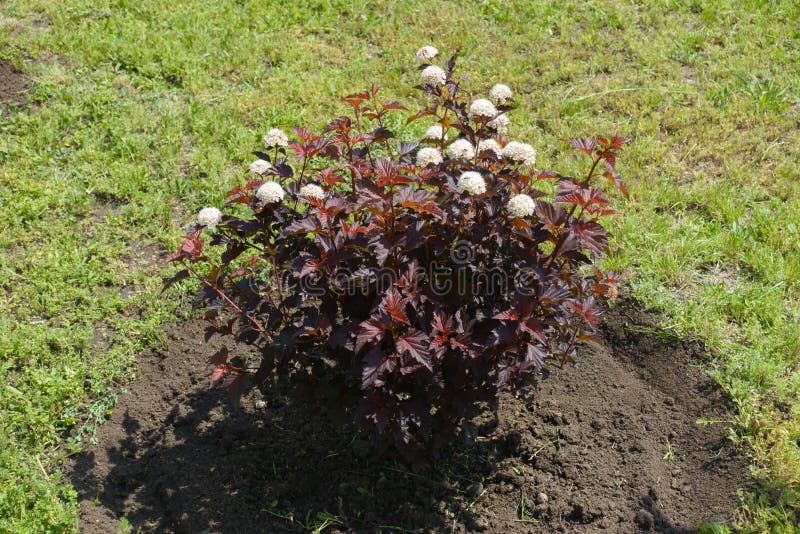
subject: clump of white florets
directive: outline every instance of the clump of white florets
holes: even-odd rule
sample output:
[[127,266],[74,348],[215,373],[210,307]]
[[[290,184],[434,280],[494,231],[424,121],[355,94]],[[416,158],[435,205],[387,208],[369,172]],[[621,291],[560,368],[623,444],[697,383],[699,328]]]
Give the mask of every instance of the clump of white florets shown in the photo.
[[489,93],[490,98],[499,104],[503,104],[511,98],[513,94],[510,88],[503,84],[497,84],[492,87]]
[[[425,133],[423,137],[425,139],[437,140],[441,140],[443,135],[443,127],[439,123],[428,128]],[[444,138],[446,141],[447,137],[445,134]]]
[[502,155],[503,149],[499,143],[495,139],[490,138],[479,141],[478,146],[478,151],[479,155],[482,151],[493,151],[497,156]]
[[284,147],[288,146],[288,136],[281,130],[276,128],[271,130],[264,136],[263,141],[267,148],[278,147]]
[[430,164],[437,165],[443,162],[443,158],[441,152],[435,148],[427,147],[419,150],[416,161],[418,166],[422,167],[426,166]]
[[416,57],[419,62],[423,62],[427,60],[435,58],[438,54],[438,50],[434,47],[429,45],[425,45],[416,52]]
[[256,192],[256,197],[264,203],[274,203],[282,201],[285,194],[283,188],[279,183],[272,181],[267,181],[258,188]]
[[197,217],[197,223],[202,226],[212,229],[216,227],[221,221],[222,217],[222,213],[219,209],[212,207],[207,207],[199,210]]
[[473,145],[469,140],[462,138],[455,140],[455,141],[447,147],[446,152],[449,157],[456,159],[472,159],[475,155],[475,151]]
[[272,165],[267,161],[262,159],[258,159],[251,163],[249,170],[249,172],[256,174],[262,174],[268,170]]
[[535,212],[535,202],[529,195],[523,194],[517,194],[508,201],[507,208],[509,213],[515,217],[527,217],[533,215]]
[[507,133],[508,129],[510,125],[510,120],[505,113],[504,113],[487,122],[487,126],[493,129],[499,133],[503,134]]
[[325,192],[320,186],[313,184],[308,184],[301,187],[298,193],[299,196],[311,199],[322,200],[325,196]]
[[473,119],[479,118],[486,119],[494,116],[498,112],[495,106],[489,99],[477,99],[470,104],[469,117]]
[[424,83],[431,85],[443,85],[446,81],[446,73],[442,68],[432,65],[427,67],[422,71],[421,76]]
[[460,175],[457,184],[457,188],[459,192],[465,192],[475,196],[486,192],[486,185],[484,179],[478,172],[472,171],[467,171]]
[[536,150],[529,144],[512,141],[507,144],[503,150],[503,156],[513,161],[518,162],[531,167],[535,164],[536,158]]

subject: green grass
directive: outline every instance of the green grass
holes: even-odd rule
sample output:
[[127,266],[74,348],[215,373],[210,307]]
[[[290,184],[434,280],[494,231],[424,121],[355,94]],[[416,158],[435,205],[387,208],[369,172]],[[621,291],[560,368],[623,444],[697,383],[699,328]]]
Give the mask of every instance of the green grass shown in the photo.
[[793,532],[800,510],[800,233],[800,6],[795,2],[655,1],[644,7],[621,1],[554,2],[486,0],[460,4],[440,1],[268,1],[206,2],[138,0],[0,0],[0,59],[10,59],[31,77],[35,87],[23,109],[0,114],[0,427],[0,532],[62,531],[76,528],[76,494],[62,476],[64,456],[76,450],[113,405],[115,391],[136,372],[133,357],[142,346],[158,342],[159,326],[182,309],[159,295],[157,252],[173,244],[198,207],[221,204],[225,189],[242,179],[250,154],[268,128],[303,124],[315,129],[340,110],[335,98],[376,81],[407,104],[416,104],[413,51],[429,42],[444,52],[461,50],[461,69],[476,90],[505,82],[517,91],[522,108],[512,115],[512,135],[536,145],[541,167],[577,168],[580,161],[567,158],[562,137],[620,132],[636,139],[618,165],[634,196],[615,226],[615,251],[608,264],[625,272],[638,298],[666,312],[667,330],[701,336],[719,352],[713,371],[740,406],[741,416],[734,430],[747,443],[765,490],[744,504],[741,527],[753,531]]

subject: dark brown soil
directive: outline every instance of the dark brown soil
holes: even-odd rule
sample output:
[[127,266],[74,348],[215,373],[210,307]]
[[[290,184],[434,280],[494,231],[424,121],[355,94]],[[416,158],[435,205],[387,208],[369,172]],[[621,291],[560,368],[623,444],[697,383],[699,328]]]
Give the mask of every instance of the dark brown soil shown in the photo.
[[13,65],[11,61],[0,59],[0,109],[5,105],[21,105],[25,103],[26,99],[26,94],[29,88],[29,79],[25,74],[18,71]]
[[115,532],[121,516],[144,532],[303,532],[321,524],[325,512],[334,522],[326,532],[594,532],[603,529],[609,532],[697,532],[698,525],[710,518],[730,521],[738,504],[737,490],[753,485],[744,456],[726,437],[726,423],[698,425],[698,419],[731,421],[735,411],[723,393],[700,369],[707,359],[701,343],[659,335],[656,318],[625,300],[607,314],[602,329],[605,344],[584,347],[581,367],[557,370],[543,382],[532,406],[510,397],[502,398],[496,415],[489,411],[474,420],[445,461],[426,471],[412,474],[393,462],[373,457],[365,442],[329,417],[333,410],[289,401],[279,394],[268,397],[264,408],[255,392],[245,397],[241,411],[231,413],[221,391],[208,392],[204,361],[219,347],[219,341],[204,345],[201,322],[182,323],[169,330],[166,351],[144,353],[139,360],[142,377],[120,401],[110,421],[98,431],[99,443],[75,461],[72,478],[82,495],[82,531],[89,533]]

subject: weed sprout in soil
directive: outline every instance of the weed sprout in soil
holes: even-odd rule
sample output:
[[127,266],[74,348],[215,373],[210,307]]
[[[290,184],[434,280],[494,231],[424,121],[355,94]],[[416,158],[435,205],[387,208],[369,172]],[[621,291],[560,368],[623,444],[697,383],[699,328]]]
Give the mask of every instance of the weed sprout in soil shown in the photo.
[[[335,387],[337,401],[379,441],[390,444],[407,461],[423,461],[441,450],[481,402],[493,402],[502,390],[530,396],[536,375],[552,364],[575,363],[578,343],[593,339],[601,299],[615,296],[618,276],[598,270],[597,261],[607,250],[608,235],[600,220],[615,213],[600,185],[607,183],[627,195],[614,164],[627,139],[619,136],[565,140],[588,157],[586,176],[574,177],[535,168],[536,152],[531,145],[508,139],[508,112],[516,106],[509,88],[498,83],[485,98],[472,98],[455,72],[456,56],[442,63],[434,47],[425,47],[417,53],[425,107],[406,119],[431,124],[421,141],[399,141],[386,124],[388,114],[408,111],[400,102],[379,97],[379,86],[341,98],[350,112],[331,121],[319,135],[297,126],[291,138],[279,129],[270,130],[250,170],[254,178],[227,191],[225,213],[216,208],[204,208],[177,251],[164,257],[183,266],[166,284],[192,277],[200,282],[195,302],[208,322],[207,336],[222,335],[260,347],[261,361],[249,361],[224,349],[210,359],[211,384],[222,383],[236,400],[250,384],[266,390],[277,384],[293,387]],[[543,179],[556,181],[554,197],[536,188]]]

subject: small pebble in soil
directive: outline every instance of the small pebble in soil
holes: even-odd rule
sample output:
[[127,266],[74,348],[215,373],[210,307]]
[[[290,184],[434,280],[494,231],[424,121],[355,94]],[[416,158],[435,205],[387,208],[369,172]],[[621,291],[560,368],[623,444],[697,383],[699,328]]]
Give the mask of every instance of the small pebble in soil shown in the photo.
[[509,494],[514,492],[516,488],[515,489],[514,485],[506,482],[502,482],[499,484],[499,488],[502,493]]
[[480,517],[475,520],[474,525],[473,525],[476,531],[482,532],[488,529],[490,526],[489,520],[483,517]]
[[474,445],[477,439],[478,434],[478,430],[476,426],[469,423],[465,423],[462,427],[461,431],[458,438],[459,443],[469,446]]
[[536,500],[537,504],[543,505],[547,503],[549,499],[548,495],[542,492],[538,492],[536,495]]
[[484,487],[482,483],[478,481],[471,484],[467,487],[466,491],[467,495],[471,498],[477,498],[483,491]]

